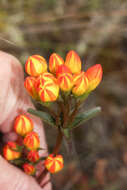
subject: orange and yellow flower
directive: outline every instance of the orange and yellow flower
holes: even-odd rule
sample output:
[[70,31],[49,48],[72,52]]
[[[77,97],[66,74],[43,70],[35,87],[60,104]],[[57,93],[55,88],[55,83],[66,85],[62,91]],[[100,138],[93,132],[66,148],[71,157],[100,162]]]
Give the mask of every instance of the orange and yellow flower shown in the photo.
[[40,156],[39,158],[39,153],[37,151],[33,150],[29,151],[27,155],[27,159],[31,162],[35,162],[39,160]]
[[70,91],[72,89],[73,83],[73,78],[72,74],[68,73],[62,73],[64,74],[59,74],[58,79],[58,84],[61,90],[64,91]]
[[59,64],[60,65],[63,65],[64,63],[64,62],[63,58],[58,55],[59,54],[54,53],[52,54],[51,55],[49,59],[49,68],[50,72],[55,74],[58,69]]
[[56,72],[56,77],[60,76],[59,75],[64,73],[68,73],[72,74],[70,69],[65,65],[62,65],[58,66],[58,68]]
[[21,154],[22,153],[17,150],[19,149],[17,144],[14,142],[9,142],[4,146],[3,151],[3,155],[6,160],[11,161],[9,160],[14,160],[20,158]]
[[33,97],[33,99],[38,99],[38,97],[39,99],[38,94],[36,90],[35,86],[37,79],[34,77],[28,76],[25,80],[24,85],[26,89],[29,94],[29,95]]
[[76,52],[72,50],[68,52],[66,57],[65,64],[71,71],[73,74],[79,73],[81,70],[81,62],[80,58]]
[[44,102],[51,102],[55,101],[58,97],[59,93],[59,87],[57,83],[48,81],[47,82],[43,82],[45,83],[39,85],[37,89],[39,96],[43,103]]
[[97,64],[89,68],[86,72],[86,77],[87,75],[89,85],[88,86],[88,92],[92,91],[93,90],[98,86],[102,79],[102,73],[103,75],[102,66],[99,64]]
[[22,115],[17,116],[14,122],[14,129],[16,133],[22,136],[24,136],[33,130],[33,124],[32,120],[28,117],[26,115],[22,114]]
[[35,86],[36,88],[36,89],[40,86],[38,85],[43,85],[47,83],[48,82],[56,83],[57,85],[57,80],[54,76],[54,75],[48,72],[46,72],[42,74],[38,77],[37,77]]
[[81,71],[83,72],[78,73],[80,74],[75,74],[73,77],[74,88],[72,90],[73,94],[77,96],[81,96],[82,95],[87,91],[88,85],[88,80],[86,76],[85,72]]
[[32,55],[34,56],[30,56],[27,61],[25,65],[25,69],[26,73],[30,75],[35,77],[38,76],[43,73],[47,71],[47,63],[45,59],[43,59],[45,58],[39,55]]
[[26,174],[31,175],[31,176],[35,174],[36,170],[34,166],[32,164],[26,163],[24,164],[22,165],[24,166],[22,166]]
[[39,137],[37,133],[32,131],[33,132],[28,133],[25,137],[23,142],[26,148],[30,150],[37,150],[40,146],[40,142]]
[[52,154],[48,156],[44,163],[47,170],[51,173],[55,173],[61,170],[62,169],[64,164],[62,163],[64,163],[63,158],[61,155],[56,155],[55,158],[53,154]]

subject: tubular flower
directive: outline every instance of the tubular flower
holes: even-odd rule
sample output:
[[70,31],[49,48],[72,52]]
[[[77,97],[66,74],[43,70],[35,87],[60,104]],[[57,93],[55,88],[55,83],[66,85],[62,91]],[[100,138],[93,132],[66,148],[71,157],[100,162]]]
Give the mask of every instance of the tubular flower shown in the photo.
[[80,58],[76,52],[72,50],[68,52],[66,57],[65,64],[71,71],[73,74],[79,73],[81,70],[81,62]]
[[25,115],[20,115],[18,116],[17,116],[14,122],[14,129],[16,133],[22,136],[24,136],[33,130],[33,124],[32,120]]
[[63,158],[61,155],[57,155],[55,158],[53,154],[52,154],[48,156],[44,163],[47,170],[52,173],[55,173],[59,171],[63,168],[63,161],[64,163]]
[[14,142],[8,142],[7,145],[4,146],[3,151],[3,155],[6,160],[14,160],[20,158],[21,154],[22,153],[17,150],[19,149],[17,144]]
[[73,83],[73,78],[72,74],[68,73],[62,73],[64,74],[59,74],[58,79],[58,83],[60,87],[61,90],[66,91],[70,91],[72,89]]
[[23,142],[27,149],[32,150],[37,150],[40,146],[40,141],[37,133],[35,132],[31,132],[29,133],[25,136],[25,137]]
[[31,176],[35,174],[36,170],[34,166],[28,163],[24,163],[26,164],[22,164],[24,165],[22,166],[26,174],[31,175]]
[[31,162],[35,162],[39,160],[40,157],[39,156],[38,152],[33,150],[29,151],[29,152],[27,156],[27,159]]
[[59,75],[59,74],[68,73],[72,74],[70,69],[65,65],[62,65],[58,66],[58,68],[56,74],[57,78]]
[[32,55],[34,56],[30,56],[27,61],[25,65],[25,71],[30,75],[35,77],[38,76],[44,72],[48,71],[47,70],[47,63],[45,59],[43,59],[45,58],[39,55]]
[[48,81],[43,84],[40,84],[37,89],[40,99],[44,102],[50,102],[54,101],[58,98],[59,92],[59,88],[58,84],[54,83],[56,82],[50,82]]
[[74,89],[73,87],[72,91],[74,95],[79,96],[83,95],[87,90],[88,86],[88,80],[86,76],[85,72],[80,72],[82,73],[76,74],[73,76]]
[[63,65],[64,63],[64,62],[63,58],[58,55],[59,54],[54,53],[52,54],[51,55],[49,59],[49,68],[50,72],[54,73],[55,74],[57,70],[59,65]]
[[34,99],[38,99],[38,95],[35,87],[36,81],[37,79],[34,77],[29,76],[29,77],[26,78],[24,84],[25,87],[30,96],[34,97],[32,98]]
[[98,86],[102,79],[102,73],[103,75],[102,66],[99,64],[97,64],[91,67],[86,71],[86,75],[88,79],[89,84],[88,87],[88,92],[92,91],[93,90]]

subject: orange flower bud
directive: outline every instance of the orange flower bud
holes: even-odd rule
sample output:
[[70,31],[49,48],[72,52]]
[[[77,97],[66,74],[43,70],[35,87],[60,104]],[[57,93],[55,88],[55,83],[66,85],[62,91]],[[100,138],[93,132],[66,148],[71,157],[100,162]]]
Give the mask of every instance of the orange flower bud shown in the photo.
[[102,79],[103,69],[102,71],[102,66],[99,64],[97,64],[91,67],[86,71],[86,75],[88,79],[89,84],[88,87],[88,92],[92,91],[93,90],[98,86]]
[[17,144],[14,142],[8,142],[7,145],[4,146],[3,151],[3,155],[6,160],[14,160],[20,158],[21,154],[22,153],[17,150],[19,149]]
[[47,70],[47,63],[45,59],[43,59],[45,58],[39,55],[32,55],[34,56],[30,56],[27,61],[25,65],[25,71],[30,75],[35,77],[38,76],[44,72],[48,71]]
[[30,96],[31,96],[35,99],[38,99],[38,95],[35,87],[36,82],[36,78],[34,77],[29,76],[29,77],[26,78],[24,84],[25,87]]
[[43,85],[47,83],[48,82],[55,82],[57,85],[57,80],[54,76],[54,75],[48,72],[46,72],[42,74],[38,77],[37,78],[36,83],[35,87],[36,85],[36,89],[40,86],[38,85]]
[[63,58],[58,55],[59,54],[54,53],[52,54],[51,55],[49,59],[49,68],[50,72],[54,73],[55,74],[58,68],[58,66],[64,64],[64,62]]
[[58,98],[59,92],[59,88],[58,84],[54,83],[56,82],[52,82],[46,81],[48,82],[44,82],[44,84],[40,84],[37,89],[39,95],[41,100],[44,102],[50,102],[54,101]]
[[76,52],[72,50],[68,52],[66,57],[65,64],[68,68],[69,66],[69,68],[73,74],[78,73],[81,71],[81,62],[80,58]]
[[39,156],[38,152],[33,150],[29,151],[31,152],[28,152],[27,158],[30,162],[34,162],[38,161],[40,157]]
[[87,91],[88,85],[88,80],[86,76],[85,72],[80,72],[82,73],[76,74],[73,76],[74,88],[72,90],[73,94],[77,96],[81,96],[82,95]]
[[58,68],[56,72],[56,75],[58,78],[59,74],[68,73],[72,74],[70,69],[65,65],[62,65],[58,66]]
[[64,74],[59,74],[58,79],[58,83],[61,89],[61,90],[66,91],[70,91],[72,89],[73,83],[73,78],[72,74],[68,73],[62,73]]
[[35,174],[36,170],[34,166],[28,163],[24,163],[26,164],[22,164],[24,165],[22,166],[26,174],[31,175],[31,176]]
[[24,136],[33,130],[33,124],[32,120],[25,115],[22,114],[22,115],[17,116],[14,122],[14,129],[16,133],[22,136]]
[[63,161],[64,163],[63,158],[61,155],[57,155],[55,158],[53,154],[52,154],[48,156],[44,163],[47,170],[52,173],[55,173],[59,171],[63,168]]
[[40,141],[37,133],[35,132],[31,132],[29,133],[25,136],[25,137],[23,142],[27,149],[28,148],[30,150],[37,150],[38,149],[40,145]]

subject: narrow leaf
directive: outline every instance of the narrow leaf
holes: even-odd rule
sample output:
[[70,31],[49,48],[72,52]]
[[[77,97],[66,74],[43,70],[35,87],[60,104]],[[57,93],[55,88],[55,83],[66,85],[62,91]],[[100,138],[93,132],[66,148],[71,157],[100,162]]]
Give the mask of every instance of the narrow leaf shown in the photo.
[[41,111],[39,111],[29,108],[27,111],[31,114],[35,115],[40,118],[46,123],[54,127],[56,127],[55,122],[52,116],[49,114],[45,112]]
[[90,109],[90,110],[79,114],[75,117],[74,121],[70,124],[69,128],[72,129],[73,129],[79,126],[88,120],[94,117],[101,112],[101,107],[97,107]]

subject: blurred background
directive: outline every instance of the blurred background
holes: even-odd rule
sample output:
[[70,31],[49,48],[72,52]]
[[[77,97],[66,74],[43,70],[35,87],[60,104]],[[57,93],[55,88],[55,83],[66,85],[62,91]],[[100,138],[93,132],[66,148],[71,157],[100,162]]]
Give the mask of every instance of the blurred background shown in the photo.
[[[88,69],[91,65],[98,63],[102,65],[104,71],[103,80],[99,86],[89,97],[85,103],[84,107],[86,110],[96,106],[102,106],[102,113],[79,128],[75,129],[74,134],[75,155],[72,158],[68,157],[64,144],[61,151],[65,159],[65,168],[59,173],[52,176],[53,190],[127,190],[127,1],[125,0],[38,0],[0,0],[0,49],[9,53],[15,56],[24,64],[29,55],[38,54],[44,56],[48,60],[51,53],[56,52],[64,58],[67,52],[72,49],[76,51],[81,57],[84,69]],[[56,133],[51,127],[45,125],[45,129],[50,152],[55,144],[54,140]]]

